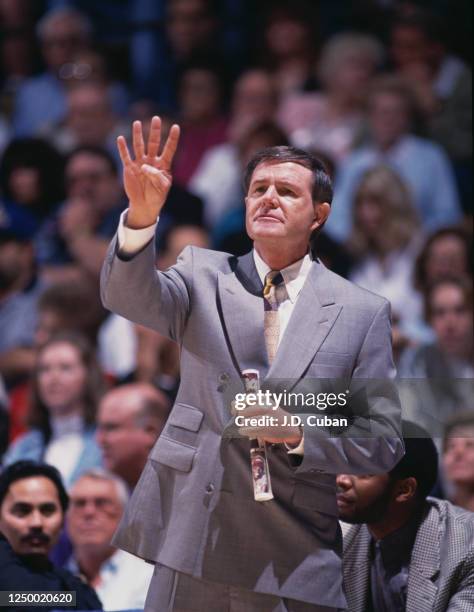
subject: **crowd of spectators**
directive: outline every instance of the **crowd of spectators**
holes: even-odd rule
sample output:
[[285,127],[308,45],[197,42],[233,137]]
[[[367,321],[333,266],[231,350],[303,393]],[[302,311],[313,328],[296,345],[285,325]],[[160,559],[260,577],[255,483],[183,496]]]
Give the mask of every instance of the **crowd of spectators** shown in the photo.
[[[241,254],[252,248],[245,231],[242,174],[249,157],[265,146],[289,144],[309,150],[322,160],[334,182],[333,212],[311,251],[332,269],[365,288],[391,300],[393,341],[404,418],[423,426],[440,454],[428,449],[433,471],[417,502],[404,498],[410,513],[455,516],[452,503],[474,512],[474,373],[472,269],[472,85],[469,20],[470,2],[457,2],[459,11],[450,11],[447,2],[264,2],[199,0],[127,0],[94,3],[78,0],[4,0],[0,1],[0,459],[7,475],[0,500],[0,554],[20,554],[8,525],[6,501],[15,487],[30,500],[32,481],[39,481],[55,518],[43,553],[64,569],[45,569],[53,585],[76,584],[73,573],[95,588],[106,610],[142,607],[151,568],[112,547],[110,538],[171,408],[179,382],[179,347],[171,340],[104,310],[99,299],[99,275],[106,248],[127,205],[115,140],[120,133],[129,139],[131,121],[141,119],[146,137],[152,114],[161,115],[165,134],[174,121],[181,125],[182,135],[175,160],[173,184],[157,229],[157,269],[167,269],[187,244]],[[370,538],[379,532],[360,514],[368,530],[352,529],[348,566],[368,550]],[[340,475],[338,485],[346,499],[367,494],[356,478]],[[417,474],[408,473],[375,482],[382,497],[389,484]],[[84,587],[84,607],[97,608],[95,596]],[[55,468],[36,469],[24,461],[43,462]],[[446,502],[425,501],[431,489]],[[355,608],[361,596],[348,581]],[[362,586],[377,583],[377,567]],[[70,496],[69,507],[60,486],[61,479]],[[388,597],[382,587],[376,597]]]

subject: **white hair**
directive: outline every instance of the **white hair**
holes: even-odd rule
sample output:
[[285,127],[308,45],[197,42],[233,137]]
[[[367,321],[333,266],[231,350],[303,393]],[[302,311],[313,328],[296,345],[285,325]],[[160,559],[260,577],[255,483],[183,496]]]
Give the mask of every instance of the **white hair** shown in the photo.
[[63,7],[48,11],[38,22],[36,28],[37,35],[40,40],[44,40],[44,39],[54,27],[54,23],[67,19],[71,20],[75,25],[79,34],[85,39],[87,39],[91,37],[93,30],[91,21],[81,12],[71,7]]
[[384,55],[383,46],[377,39],[369,35],[356,32],[342,32],[342,33],[332,36],[324,46],[323,46],[318,64],[318,71],[321,79],[325,81],[332,73],[338,69],[340,62],[345,60],[350,55],[364,56],[367,60],[373,64],[374,68],[382,62]]
[[[113,483],[115,487],[117,496],[123,508],[129,500],[130,494],[128,488],[124,480],[115,474],[101,467],[92,468],[82,473],[76,482],[85,478],[105,481]],[[71,487],[71,490],[74,486],[74,483]]]

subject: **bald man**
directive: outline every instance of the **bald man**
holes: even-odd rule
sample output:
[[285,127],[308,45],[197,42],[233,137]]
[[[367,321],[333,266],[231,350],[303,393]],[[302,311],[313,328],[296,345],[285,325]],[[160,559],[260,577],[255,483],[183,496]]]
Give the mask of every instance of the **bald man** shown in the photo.
[[134,488],[145,465],[148,455],[163,427],[170,411],[170,403],[167,397],[160,391],[148,383],[133,383],[115,388],[108,392],[102,400],[99,407],[98,416],[97,440],[103,452],[103,459],[105,467],[122,478],[128,485],[130,489]]

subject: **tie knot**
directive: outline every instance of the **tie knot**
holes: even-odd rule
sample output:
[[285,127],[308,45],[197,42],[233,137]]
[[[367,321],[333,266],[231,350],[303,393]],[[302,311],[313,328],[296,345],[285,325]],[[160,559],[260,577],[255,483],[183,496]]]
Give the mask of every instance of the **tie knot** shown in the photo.
[[264,284],[263,294],[265,298],[268,298],[270,294],[277,286],[283,282],[283,278],[281,272],[277,270],[271,270],[266,274],[265,279],[265,286]]

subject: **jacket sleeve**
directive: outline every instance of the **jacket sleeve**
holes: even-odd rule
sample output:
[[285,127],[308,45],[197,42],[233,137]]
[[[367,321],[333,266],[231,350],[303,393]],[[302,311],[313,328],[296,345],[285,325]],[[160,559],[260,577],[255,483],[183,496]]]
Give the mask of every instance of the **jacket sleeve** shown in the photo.
[[176,265],[163,272],[156,270],[154,240],[150,241],[141,251],[131,257],[121,256],[118,252],[116,236],[109,247],[101,274],[101,296],[104,307],[134,322],[152,329],[179,343],[183,334],[190,308],[192,287],[193,253],[192,247],[186,247],[178,259]]
[[389,303],[385,300],[376,313],[367,331],[365,339],[357,357],[349,387],[347,414],[351,421],[347,428],[336,434],[323,427],[309,427],[305,429],[304,457],[296,472],[298,473],[320,471],[331,473],[371,474],[387,472],[399,462],[405,452],[401,436],[401,413],[398,395],[393,379],[395,373],[392,356],[391,339],[390,310]]

